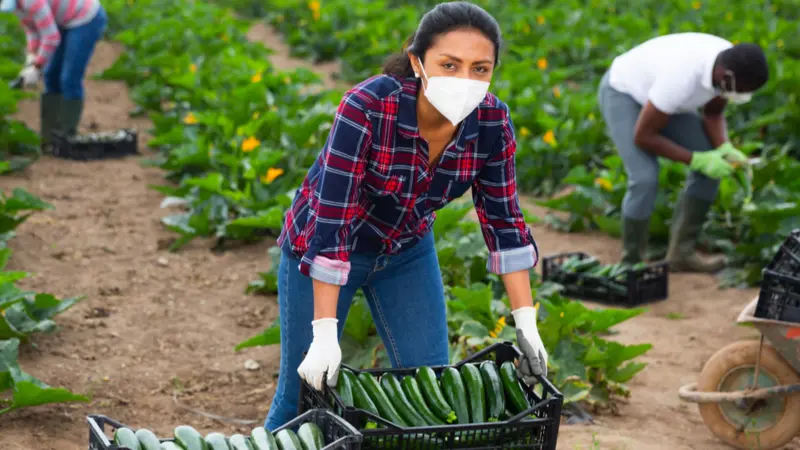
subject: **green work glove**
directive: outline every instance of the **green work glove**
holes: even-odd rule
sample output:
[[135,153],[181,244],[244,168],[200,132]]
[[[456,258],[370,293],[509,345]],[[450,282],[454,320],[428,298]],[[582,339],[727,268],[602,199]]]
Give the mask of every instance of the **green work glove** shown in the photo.
[[724,145],[719,148],[714,150],[702,152],[694,152],[689,166],[692,170],[697,171],[713,179],[719,179],[725,177],[730,176],[734,169],[732,165],[726,160],[726,149]]
[[723,153],[725,159],[735,168],[743,164],[748,162],[747,157],[742,152],[737,149],[729,142],[725,142],[715,150]]

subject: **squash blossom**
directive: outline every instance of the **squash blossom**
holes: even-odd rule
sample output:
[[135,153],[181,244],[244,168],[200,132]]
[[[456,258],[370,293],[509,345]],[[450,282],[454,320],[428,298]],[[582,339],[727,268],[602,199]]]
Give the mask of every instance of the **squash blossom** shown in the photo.
[[537,60],[537,65],[540,70],[545,70],[548,66],[548,62],[546,58],[539,58],[538,62]]
[[554,86],[552,90],[553,94],[556,98],[560,98],[561,96],[561,92],[558,86]]
[[613,186],[609,179],[602,178],[595,178],[594,183],[600,187],[602,189],[606,191],[611,191]]
[[493,338],[497,338],[504,328],[506,324],[506,318],[502,315],[497,321],[495,327],[492,331],[489,332],[489,335]]
[[197,69],[197,68],[196,64],[190,64],[190,65],[189,69],[191,73],[196,73]]
[[321,20],[320,19],[320,10],[321,6],[319,1],[317,0],[313,0],[308,3],[309,8],[312,12],[312,14],[315,21]]
[[552,146],[556,146],[557,143],[553,130],[548,130],[545,134],[543,138],[544,142]]
[[537,16],[536,20],[538,25],[543,25],[545,23],[545,19],[544,17],[540,15],[541,16]]
[[197,124],[198,120],[192,112],[189,112],[184,118],[183,122],[188,125],[192,125]]
[[251,116],[253,120],[257,120],[260,116],[260,112],[258,111],[254,111],[256,112],[253,112],[252,116]]
[[242,151],[246,153],[251,152],[255,149],[260,145],[260,141],[257,139],[253,137],[249,137],[249,138],[245,140],[242,144],[241,149],[242,147]]
[[692,4],[692,8],[696,10],[698,10],[700,9],[702,5],[700,1],[694,1]]
[[258,83],[262,81],[262,75],[259,73],[257,73],[252,76],[251,81],[253,83]]
[[528,137],[530,134],[530,130],[523,126],[520,130],[520,135],[523,137]]
[[265,184],[269,184],[273,182],[273,181],[284,173],[284,170],[280,168],[269,168],[266,174],[261,177],[261,181]]
[[778,39],[776,42],[776,47],[780,49],[784,47],[784,43],[785,44],[783,39]]

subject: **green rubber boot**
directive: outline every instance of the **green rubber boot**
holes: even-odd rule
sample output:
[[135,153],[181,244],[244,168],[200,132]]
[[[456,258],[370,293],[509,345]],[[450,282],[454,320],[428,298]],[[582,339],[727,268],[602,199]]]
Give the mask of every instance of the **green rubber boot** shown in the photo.
[[60,118],[62,97],[60,94],[46,93],[40,97],[40,135],[41,149],[42,153],[49,152],[52,141],[52,132],[60,129]]
[[632,265],[642,262],[645,258],[649,236],[649,219],[641,220],[637,220],[625,218],[623,224],[622,236],[623,246],[622,258],[620,262]]
[[80,122],[83,110],[84,102],[82,99],[62,99],[60,108],[61,114],[60,120],[61,122],[61,126],[60,130],[65,137],[72,137],[77,135],[78,126]]
[[722,270],[725,266],[725,258],[720,256],[704,257],[696,252],[696,246],[699,239],[699,235],[712,203],[689,196],[683,192],[675,209],[670,234],[670,240],[666,258],[671,272],[686,272],[713,273]]

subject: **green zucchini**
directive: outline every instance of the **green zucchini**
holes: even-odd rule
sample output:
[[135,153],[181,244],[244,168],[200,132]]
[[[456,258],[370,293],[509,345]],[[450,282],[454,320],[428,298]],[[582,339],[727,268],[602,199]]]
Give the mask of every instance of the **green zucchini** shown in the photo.
[[288,429],[284,429],[275,434],[276,440],[281,450],[304,450],[303,444],[298,437],[292,430]]
[[481,373],[479,369],[475,364],[468,363],[461,366],[460,371],[466,390],[471,423],[482,423],[486,422],[486,406],[484,385]]
[[335,389],[337,393],[341,399],[344,405],[352,407],[354,406],[353,398],[352,389],[350,378],[345,375],[343,370],[339,370],[337,385]]
[[121,447],[125,447],[131,450],[141,450],[141,447],[137,438],[134,431],[129,428],[122,427],[116,430],[114,434],[114,444]]
[[251,432],[251,440],[253,444],[254,450],[278,450],[278,446],[276,441],[274,437],[271,432],[267,431],[264,427],[254,427]]
[[600,265],[600,261],[596,258],[591,256],[577,261],[572,267],[572,271],[577,272],[584,272],[590,269]]
[[306,422],[299,427],[297,434],[298,437],[305,450],[321,450],[325,445],[324,437],[322,431],[318,425],[312,422]]
[[505,401],[502,383],[496,364],[492,361],[484,361],[480,366],[480,370],[484,385],[484,390],[486,394],[487,418],[489,422],[493,422],[498,421],[505,411]]
[[186,450],[208,450],[208,447],[204,439],[196,429],[188,425],[180,425],[175,428],[173,433],[175,442]]
[[231,450],[254,450],[253,446],[247,437],[241,434],[235,434],[230,437],[228,444]]
[[352,390],[354,406],[357,408],[361,409],[374,415],[380,417],[380,414],[375,404],[366,391],[363,386],[354,373],[346,369],[341,369],[339,373],[344,373],[346,377],[350,380],[351,390]]
[[217,432],[213,432],[208,434],[205,438],[206,443],[209,449],[210,450],[230,450],[227,440],[224,434]]
[[141,450],[160,450],[161,446],[160,442],[156,435],[151,431],[147,429],[140,429],[135,432],[136,438],[140,446]]
[[161,443],[161,450],[186,450],[174,442],[168,441]]
[[425,402],[422,392],[415,378],[409,375],[404,377],[401,381],[401,385],[406,396],[415,410],[421,415],[428,425],[433,425],[437,426],[446,424],[445,422],[437,417],[430,409]]
[[531,407],[530,406],[524,392],[521,387],[518,380],[514,363],[510,361],[505,361],[500,368],[500,376],[508,402],[508,407],[513,414],[517,414]]
[[384,391],[383,391],[375,377],[369,373],[365,372],[361,372],[358,376],[358,378],[364,388],[377,407],[380,413],[380,417],[401,427],[407,427],[408,425],[402,418],[394,407]]
[[459,424],[470,424],[469,408],[466,396],[466,390],[461,376],[458,370],[453,367],[447,367],[442,371],[441,381],[442,391],[447,402],[453,406]]
[[405,422],[413,427],[419,427],[426,426],[427,423],[411,404],[403,391],[402,387],[396,377],[389,373],[387,373],[381,376],[380,385],[393,405]]
[[429,367],[419,367],[416,371],[416,380],[420,387],[426,401],[433,413],[441,420],[449,424],[456,421],[456,413],[453,408],[446,400],[438,383],[437,378],[433,370]]

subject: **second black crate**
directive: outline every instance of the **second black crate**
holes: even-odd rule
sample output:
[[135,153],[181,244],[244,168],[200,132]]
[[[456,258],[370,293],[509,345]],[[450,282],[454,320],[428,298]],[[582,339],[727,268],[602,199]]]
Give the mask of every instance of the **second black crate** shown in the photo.
[[800,229],[795,229],[786,238],[766,268],[771,271],[781,274],[800,278]]
[[589,273],[564,271],[562,267],[566,261],[575,258],[586,260],[593,257],[583,252],[568,252],[543,258],[542,280],[559,283],[564,286],[563,296],[589,300],[624,307],[634,307],[654,301],[666,299],[668,295],[668,264],[664,262],[651,263],[640,268],[627,270],[621,279],[593,275]]
[[[485,450],[556,450],[563,398],[562,394],[545,378],[537,376],[539,383],[535,389],[520,381],[521,386],[531,407],[505,420],[493,422],[416,427],[401,427],[364,410],[345,405],[336,391],[325,386],[322,392],[316,390],[303,381],[301,387],[299,413],[314,408],[328,408],[358,429],[363,436],[362,449],[425,450],[458,449]],[[518,359],[522,353],[508,341],[492,345],[453,366],[437,366],[431,367],[438,377],[446,367],[459,367],[468,363],[477,363],[488,360],[494,361],[499,367],[502,363]],[[357,370],[343,366],[357,374],[363,372],[379,377],[385,374],[391,374],[399,378],[415,374],[417,368]],[[378,424],[378,428],[366,428],[369,422]]]
[[759,318],[789,322],[800,323],[800,278],[781,274],[766,268],[762,273],[761,287],[755,313],[755,316]]
[[138,133],[134,130],[123,129],[116,132],[84,135],[66,137],[55,133],[51,147],[53,156],[66,159],[85,161],[120,158],[138,154]]

